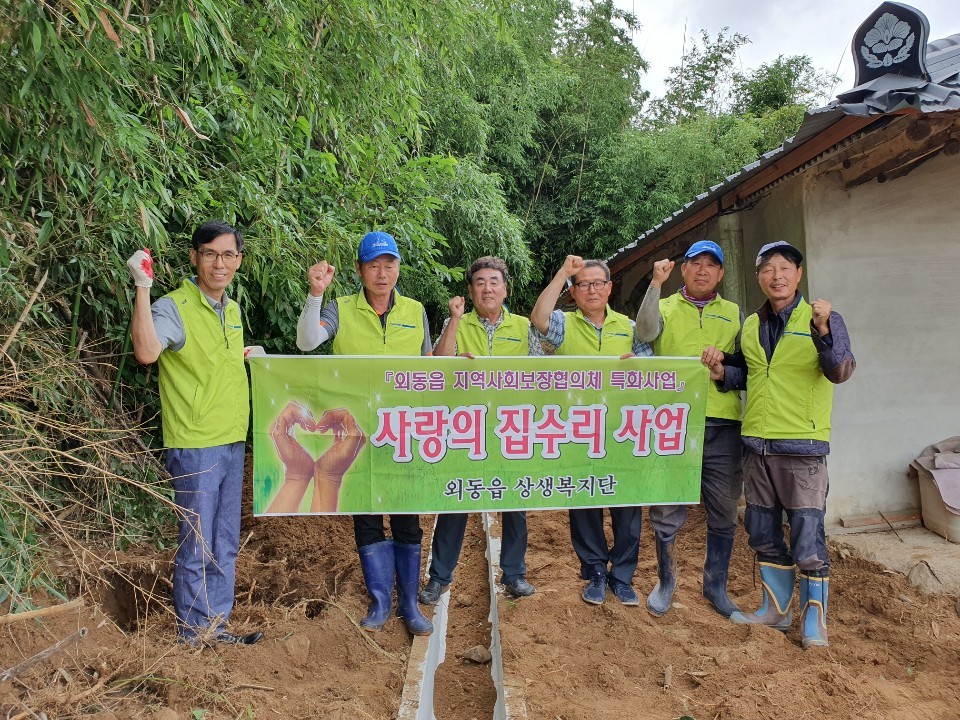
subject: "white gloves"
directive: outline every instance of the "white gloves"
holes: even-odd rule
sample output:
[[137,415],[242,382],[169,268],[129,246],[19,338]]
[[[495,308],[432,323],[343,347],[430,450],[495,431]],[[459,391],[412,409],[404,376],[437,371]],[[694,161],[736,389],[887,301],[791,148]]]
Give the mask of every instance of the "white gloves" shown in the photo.
[[135,252],[127,261],[127,266],[134,280],[136,287],[151,288],[153,283],[153,275],[152,259],[149,249],[144,248]]
[[265,357],[267,354],[262,346],[246,346],[244,350],[243,356],[245,360],[252,357]]

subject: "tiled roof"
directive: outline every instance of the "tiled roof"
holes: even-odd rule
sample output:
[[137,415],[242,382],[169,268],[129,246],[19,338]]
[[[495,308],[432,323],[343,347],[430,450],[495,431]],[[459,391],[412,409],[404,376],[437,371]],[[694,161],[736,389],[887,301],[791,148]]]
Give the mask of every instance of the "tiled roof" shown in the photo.
[[758,159],[698,196],[631,243],[617,250],[608,260],[613,265],[637,249],[645,246],[672,224],[697,212],[734,187],[741,184],[847,115],[869,116],[886,114],[909,108],[925,113],[960,109],[960,33],[927,44],[926,64],[930,80],[926,80],[889,74],[861,86],[838,94],[837,99],[826,106],[809,111],[796,135],[788,139],[779,147],[764,154]]

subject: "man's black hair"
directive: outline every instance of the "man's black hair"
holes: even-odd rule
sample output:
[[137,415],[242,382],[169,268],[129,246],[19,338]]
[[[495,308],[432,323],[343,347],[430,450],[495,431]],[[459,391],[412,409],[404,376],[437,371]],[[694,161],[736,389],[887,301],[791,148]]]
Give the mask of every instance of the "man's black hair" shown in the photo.
[[210,243],[218,237],[225,234],[232,234],[235,238],[238,253],[243,252],[243,237],[241,232],[237,228],[226,222],[221,220],[212,220],[204,223],[195,230],[192,236],[192,249],[199,250],[201,246]]

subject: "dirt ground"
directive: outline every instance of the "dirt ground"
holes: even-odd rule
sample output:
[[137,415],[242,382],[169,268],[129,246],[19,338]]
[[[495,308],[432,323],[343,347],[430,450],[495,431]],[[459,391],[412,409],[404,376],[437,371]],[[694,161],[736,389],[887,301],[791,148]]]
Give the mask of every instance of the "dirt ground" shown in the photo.
[[[538,595],[500,610],[505,671],[525,679],[529,717],[565,720],[641,717],[649,720],[701,719],[760,720],[819,718],[826,720],[943,720],[960,718],[960,622],[953,597],[920,595],[902,576],[869,562],[833,553],[828,621],[830,648],[802,651],[797,623],[787,635],[767,628],[733,625],[716,614],[702,597],[702,561],[705,551],[703,514],[697,509],[678,539],[679,583],[672,610],[660,620],[642,608],[623,607],[609,593],[604,606],[592,607],[579,600],[578,564],[572,552],[562,552],[570,536],[565,513],[539,513],[530,523],[529,578],[538,585]],[[754,589],[753,560],[740,529],[731,572],[731,596],[748,610],[758,607],[761,592]],[[656,583],[652,533],[646,520],[635,587],[643,598]]]
[[[803,652],[796,629],[785,635],[768,629],[734,626],[714,613],[700,596],[700,566],[704,550],[702,514],[695,512],[679,540],[680,582],[673,609],[663,619],[652,618],[644,608],[623,608],[611,595],[600,608],[583,604],[565,513],[545,512],[530,515],[529,579],[538,587],[534,597],[500,604],[505,672],[525,680],[528,718],[551,720],[603,720],[608,718],[777,720],[791,718],[914,720],[960,718],[960,623],[952,596],[921,596],[903,577],[866,561],[834,554],[829,623],[831,648]],[[83,592],[88,601],[81,611],[0,625],[0,673],[84,627],[87,636],[0,686],[0,717],[133,719],[310,718],[387,720],[397,714],[411,639],[398,619],[391,619],[383,631],[368,635],[355,624],[365,613],[365,596],[349,518],[245,518],[232,629],[242,632],[258,628],[267,634],[258,646],[196,650],[176,644],[169,606],[169,553],[129,553],[115,558],[123,570],[109,587],[87,585],[104,559],[62,557],[55,566],[72,593]],[[465,666],[459,658],[468,637],[490,639],[485,628],[487,585],[478,523],[471,522],[452,594],[451,623],[459,636],[448,648],[448,667],[438,671],[437,720],[480,720],[493,714],[489,666]],[[731,580],[732,595],[752,610],[760,596],[754,588],[752,557],[739,534]],[[643,595],[655,584],[652,540],[646,523],[635,587]],[[422,518],[428,541],[432,518]]]

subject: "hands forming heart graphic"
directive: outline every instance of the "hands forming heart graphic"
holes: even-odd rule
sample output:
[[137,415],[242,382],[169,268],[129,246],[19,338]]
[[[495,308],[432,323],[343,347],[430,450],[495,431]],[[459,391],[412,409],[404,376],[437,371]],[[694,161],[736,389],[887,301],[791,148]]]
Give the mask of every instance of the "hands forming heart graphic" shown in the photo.
[[[285,471],[283,483],[267,509],[267,513],[296,513],[312,479],[314,483],[314,492],[311,507],[312,512],[336,512],[339,493],[344,474],[349,470],[366,441],[366,437],[349,411],[344,408],[327,410],[317,421],[309,409],[294,401],[289,401],[269,428],[270,433]],[[318,458],[314,459],[295,437],[297,426],[308,432],[333,433],[334,443]]]

